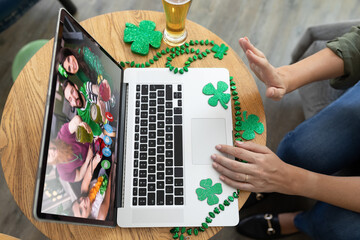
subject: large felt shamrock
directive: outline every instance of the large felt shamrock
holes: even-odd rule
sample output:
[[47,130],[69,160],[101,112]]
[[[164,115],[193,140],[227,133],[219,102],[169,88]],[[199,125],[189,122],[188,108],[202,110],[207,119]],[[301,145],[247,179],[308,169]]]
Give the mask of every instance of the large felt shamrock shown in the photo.
[[212,47],[211,51],[215,52],[214,58],[223,59],[224,55],[228,54],[227,53],[227,50],[230,48],[225,45],[226,44],[221,44],[221,46],[220,46],[216,44]]
[[202,90],[202,92],[206,95],[215,95],[208,99],[209,106],[210,105],[214,107],[217,106],[219,100],[224,109],[225,108],[226,109],[229,107],[226,105],[230,100],[230,94],[223,92],[227,90],[228,86],[225,82],[221,81],[220,80],[217,84],[217,88],[216,90],[212,83],[208,83]]
[[259,117],[255,115],[252,114],[247,117],[247,111],[244,111],[243,114],[243,120],[239,126],[236,126],[235,130],[238,131],[244,131],[242,135],[242,137],[246,140],[251,140],[255,138],[255,132],[259,134],[262,134],[264,131],[264,126],[261,122],[257,122],[259,121]]
[[222,192],[222,187],[220,183],[217,183],[212,186],[212,180],[209,178],[200,181],[200,186],[203,188],[198,188],[196,189],[196,193],[198,197],[198,200],[202,201],[206,199],[207,197],[207,201],[208,205],[213,205],[218,203],[219,202],[219,198],[214,194],[221,194]]
[[146,55],[149,51],[149,44],[156,49],[160,47],[162,38],[162,33],[159,31],[154,31],[156,26],[154,22],[146,20],[140,21],[139,28],[135,25],[130,23],[126,23],[126,27],[124,31],[124,43],[131,43],[132,41],[131,50],[135,53],[142,55]]

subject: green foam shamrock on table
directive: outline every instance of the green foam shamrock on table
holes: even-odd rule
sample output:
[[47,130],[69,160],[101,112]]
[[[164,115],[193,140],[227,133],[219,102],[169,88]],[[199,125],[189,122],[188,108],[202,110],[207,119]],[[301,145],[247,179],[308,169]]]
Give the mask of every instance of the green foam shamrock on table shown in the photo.
[[215,195],[217,194],[221,194],[222,192],[222,187],[221,183],[217,183],[213,185],[212,184],[212,180],[209,178],[200,181],[200,186],[203,188],[198,188],[196,189],[196,193],[198,197],[198,200],[202,201],[206,199],[209,206],[219,203],[219,198]]
[[226,44],[221,44],[221,46],[220,46],[216,44],[212,47],[211,51],[213,51],[215,53],[214,58],[218,58],[218,59],[222,60],[224,56],[225,55],[227,54],[227,50],[230,48],[225,45]]
[[209,105],[214,107],[217,106],[218,102],[219,101],[222,106],[226,109],[229,107],[226,105],[230,100],[231,95],[227,93],[223,93],[228,89],[228,85],[225,82],[221,81],[220,80],[217,84],[217,88],[216,90],[212,83],[208,83],[208,84],[204,86],[202,90],[203,94],[208,95],[215,95],[210,98],[209,97],[208,103]]
[[126,27],[124,31],[124,43],[132,43],[131,48],[132,52],[142,55],[147,55],[149,51],[149,44],[156,49],[160,47],[162,39],[162,33],[159,31],[155,31],[156,24],[152,21],[144,20],[140,22],[139,27],[135,25],[130,23],[126,23]]
[[244,111],[243,114],[243,120],[239,126],[236,126],[235,130],[238,131],[244,131],[242,135],[242,137],[246,140],[251,140],[255,138],[255,132],[259,134],[262,134],[264,131],[264,125],[260,122],[259,121],[259,117],[255,115],[252,114],[247,117],[247,111]]

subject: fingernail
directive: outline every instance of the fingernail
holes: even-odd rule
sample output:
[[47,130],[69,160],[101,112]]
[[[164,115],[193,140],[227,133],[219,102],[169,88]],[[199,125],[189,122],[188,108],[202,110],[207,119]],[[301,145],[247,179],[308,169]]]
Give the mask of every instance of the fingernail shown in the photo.
[[214,160],[216,160],[216,155],[214,154],[210,156],[212,157],[211,158]]
[[215,169],[216,168],[218,167],[218,164],[214,162],[212,165]]
[[221,149],[221,145],[217,145],[214,147],[218,150],[220,150]]
[[248,50],[248,53],[251,55],[255,54],[250,50]]
[[222,175],[218,178],[220,178],[220,180],[224,181],[225,179]]
[[240,145],[244,144],[244,142],[238,141],[236,141],[236,144]]

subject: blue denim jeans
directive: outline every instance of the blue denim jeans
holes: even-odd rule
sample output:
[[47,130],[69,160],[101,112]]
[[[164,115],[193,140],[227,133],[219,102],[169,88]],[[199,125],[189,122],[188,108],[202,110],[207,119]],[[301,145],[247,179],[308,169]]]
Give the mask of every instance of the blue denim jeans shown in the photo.
[[[278,147],[277,154],[281,159],[288,163],[314,172],[331,175],[345,168],[351,167],[360,162],[360,82],[348,90],[338,99],[326,107],[316,115],[300,124],[296,129],[285,136]],[[302,213],[296,216],[295,221],[295,225],[299,230],[304,232],[315,239],[334,239],[338,240],[345,239],[360,239],[360,214],[321,202],[319,202],[310,210]]]

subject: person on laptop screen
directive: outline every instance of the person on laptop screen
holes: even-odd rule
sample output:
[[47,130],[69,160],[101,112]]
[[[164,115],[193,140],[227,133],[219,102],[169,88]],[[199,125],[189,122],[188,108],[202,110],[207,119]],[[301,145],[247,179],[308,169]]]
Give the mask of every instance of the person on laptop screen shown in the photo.
[[[99,136],[102,132],[100,125],[96,122],[91,119],[90,108],[91,110],[91,104],[95,104],[99,106],[100,112],[101,112],[102,122],[105,122],[105,112],[109,110],[110,106],[109,101],[105,102],[99,98],[99,86],[90,82],[87,82],[83,84],[80,89],[72,82],[66,79],[62,85],[64,93],[65,99],[69,102],[71,106],[77,109],[77,112],[81,119],[89,125],[91,129],[94,136]],[[107,81],[108,80],[104,80],[100,83],[105,87],[102,88],[107,89],[109,94],[105,95],[111,95],[110,87]]]

